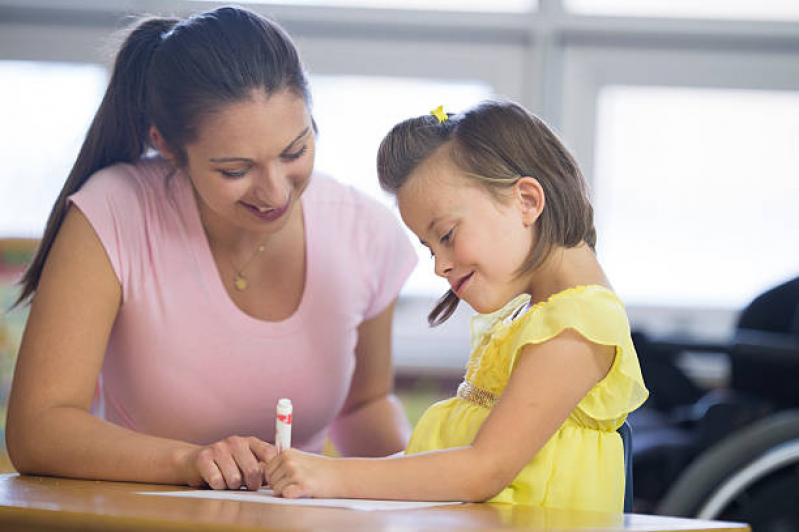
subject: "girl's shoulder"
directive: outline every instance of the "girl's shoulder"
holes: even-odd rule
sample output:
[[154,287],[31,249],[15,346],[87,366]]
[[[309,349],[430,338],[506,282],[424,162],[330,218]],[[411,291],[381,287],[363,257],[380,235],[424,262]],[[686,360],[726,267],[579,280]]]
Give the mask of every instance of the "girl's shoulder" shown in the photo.
[[624,305],[618,296],[608,287],[601,285],[581,285],[572,287],[552,295],[547,300],[531,305],[521,311],[513,320],[511,327],[515,333],[517,342],[525,343],[546,341],[560,334],[565,330],[574,329],[589,341],[607,345],[617,345],[626,342],[630,336],[629,322]]

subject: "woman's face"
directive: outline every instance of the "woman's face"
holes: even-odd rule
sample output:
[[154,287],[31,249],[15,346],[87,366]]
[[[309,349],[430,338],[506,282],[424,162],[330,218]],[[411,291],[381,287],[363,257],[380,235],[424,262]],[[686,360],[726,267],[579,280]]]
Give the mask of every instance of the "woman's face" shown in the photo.
[[186,146],[186,165],[184,169],[194,185],[201,215],[205,223],[228,228],[238,228],[260,233],[275,233],[287,223],[309,181],[313,167],[315,140],[311,116],[304,100],[290,91],[283,91],[267,95],[264,91],[254,90],[249,99],[230,104],[204,120],[197,140]]

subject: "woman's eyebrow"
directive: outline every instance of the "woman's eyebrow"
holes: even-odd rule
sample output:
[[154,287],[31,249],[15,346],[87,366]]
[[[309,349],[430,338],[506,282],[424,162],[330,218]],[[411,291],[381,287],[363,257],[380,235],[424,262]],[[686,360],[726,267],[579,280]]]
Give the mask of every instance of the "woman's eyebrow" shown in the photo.
[[[237,162],[241,162],[249,164],[254,164],[254,161],[252,159],[243,157],[224,157],[220,158],[213,158],[209,159],[210,162],[219,163]],[[297,143],[301,139],[309,133],[311,127],[306,127],[299,135],[292,140],[289,144],[281,153],[285,153],[291,149],[293,145]]]
[[310,127],[306,127],[298,136],[293,139],[283,151],[284,153],[292,148],[293,145],[295,144],[309,133],[310,129]]

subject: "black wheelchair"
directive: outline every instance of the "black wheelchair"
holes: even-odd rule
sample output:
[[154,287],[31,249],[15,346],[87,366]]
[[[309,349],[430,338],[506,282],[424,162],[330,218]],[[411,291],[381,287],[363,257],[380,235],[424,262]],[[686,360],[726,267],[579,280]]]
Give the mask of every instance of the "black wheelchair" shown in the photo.
[[[741,312],[734,336],[728,342],[706,343],[677,338],[656,338],[638,330],[632,335],[651,396],[646,406],[628,418],[635,438],[633,448],[634,512],[748,522],[755,532],[799,531],[799,281],[798,277],[760,295]],[[729,385],[721,389],[706,390],[695,383],[679,368],[678,359],[685,353],[717,353],[728,357],[730,369]]]

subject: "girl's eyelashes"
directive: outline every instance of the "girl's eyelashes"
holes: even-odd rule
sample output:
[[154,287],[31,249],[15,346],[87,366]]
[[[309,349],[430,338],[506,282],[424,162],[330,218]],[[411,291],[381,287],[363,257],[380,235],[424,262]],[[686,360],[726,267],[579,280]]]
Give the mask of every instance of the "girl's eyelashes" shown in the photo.
[[445,234],[441,237],[440,242],[443,244],[447,244],[451,243],[453,231],[454,231],[454,227],[453,229],[451,229]]
[[307,152],[307,145],[303,145],[300,149],[292,153],[285,153],[280,156],[285,160],[292,161],[298,159]]

